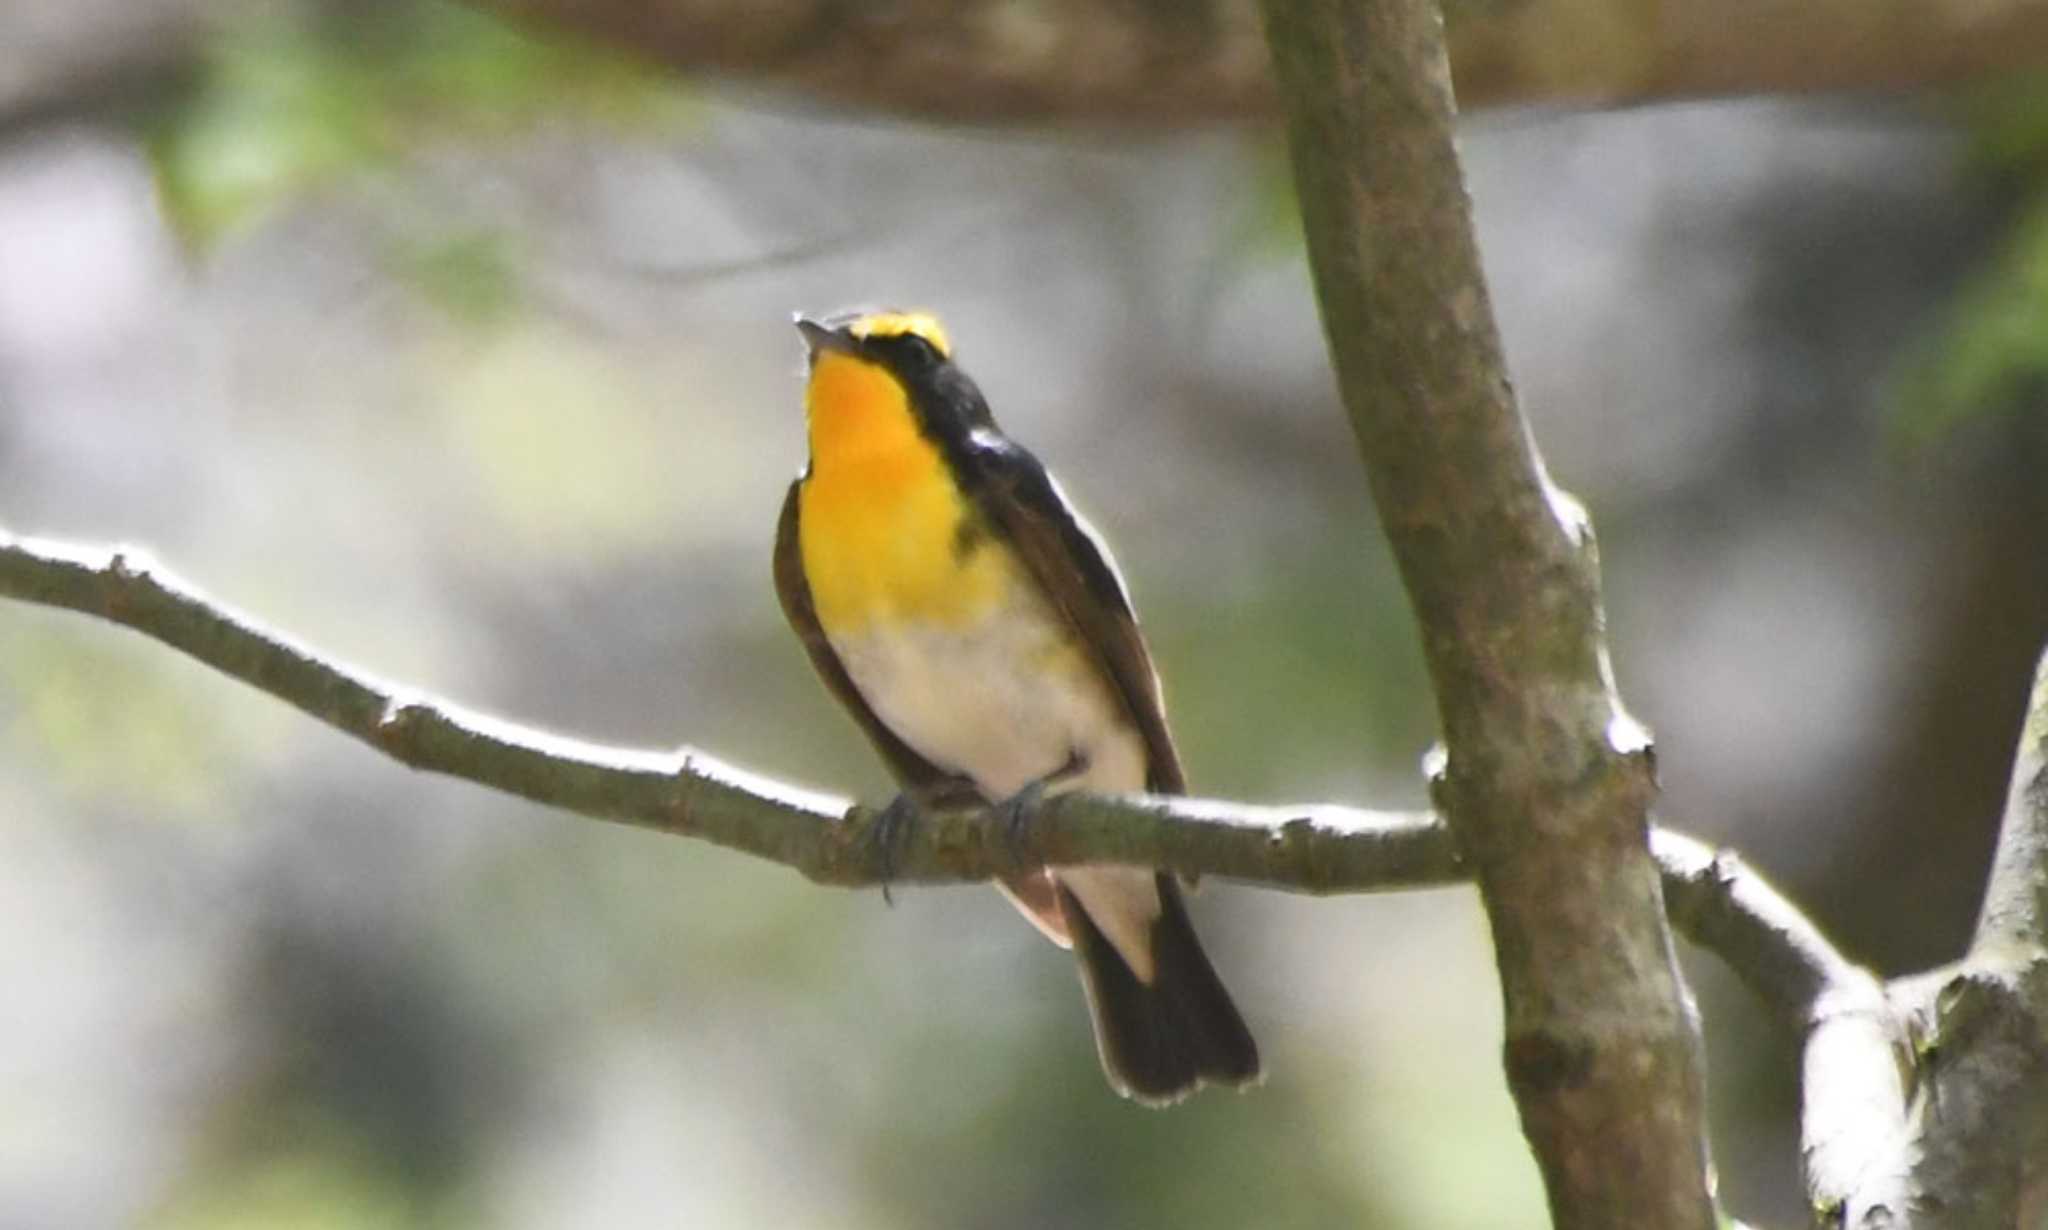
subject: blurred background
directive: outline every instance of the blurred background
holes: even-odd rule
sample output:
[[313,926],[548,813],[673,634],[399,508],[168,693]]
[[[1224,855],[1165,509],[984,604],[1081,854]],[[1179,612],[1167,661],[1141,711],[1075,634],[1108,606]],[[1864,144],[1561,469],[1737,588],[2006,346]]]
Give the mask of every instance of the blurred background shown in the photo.
[[[800,783],[881,801],[891,788],[782,625],[767,569],[776,509],[804,453],[792,312],[880,301],[937,309],[1006,426],[1042,454],[1116,545],[1146,618],[1194,785],[1211,796],[1416,805],[1433,719],[1409,620],[1337,409],[1272,133],[991,132],[892,122],[660,73],[441,3],[261,5],[162,28],[109,1],[22,7],[0,19],[0,526],[59,538],[141,544],[221,599],[357,666],[526,723],[637,747],[693,746]],[[848,894],[721,850],[566,816],[405,769],[148,641],[78,616],[0,603],[0,1227],[1145,1226],[1538,1227],[1548,1218],[1498,1067],[1499,1009],[1484,924],[1469,890],[1319,900],[1215,883],[1197,901],[1200,927],[1265,1047],[1269,1083],[1154,1114],[1119,1102],[1100,1079],[1072,966],[985,888]],[[2023,80],[1926,99],[1688,104],[1603,114],[1486,112],[1464,131],[1483,244],[1518,385],[1554,473],[1596,517],[1621,688],[1660,738],[1668,821],[1742,850],[1859,958],[1894,973],[1953,956],[1972,922],[2028,672],[2048,622],[2048,211],[2048,91]],[[1686,954],[1706,1018],[1715,1149],[1733,1212],[1798,1223],[1795,1044],[1710,957]],[[128,58],[69,65],[66,38]]]

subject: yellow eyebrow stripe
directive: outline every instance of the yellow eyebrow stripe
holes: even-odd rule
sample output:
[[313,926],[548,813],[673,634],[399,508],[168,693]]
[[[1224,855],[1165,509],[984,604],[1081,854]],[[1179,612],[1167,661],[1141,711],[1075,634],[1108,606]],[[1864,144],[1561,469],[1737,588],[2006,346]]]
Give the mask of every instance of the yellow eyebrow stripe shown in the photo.
[[924,312],[876,312],[859,317],[848,326],[850,335],[862,339],[910,335],[922,338],[943,356],[951,358],[950,340],[944,328],[934,315]]

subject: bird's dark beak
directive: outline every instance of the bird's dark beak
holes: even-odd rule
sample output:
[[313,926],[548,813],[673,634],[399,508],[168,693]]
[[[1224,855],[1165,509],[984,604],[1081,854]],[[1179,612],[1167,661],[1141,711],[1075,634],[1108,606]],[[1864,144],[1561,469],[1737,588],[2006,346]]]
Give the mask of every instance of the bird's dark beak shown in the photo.
[[833,351],[851,354],[855,348],[854,339],[843,330],[830,327],[803,315],[797,315],[794,320],[795,325],[801,335],[812,358],[822,353]]

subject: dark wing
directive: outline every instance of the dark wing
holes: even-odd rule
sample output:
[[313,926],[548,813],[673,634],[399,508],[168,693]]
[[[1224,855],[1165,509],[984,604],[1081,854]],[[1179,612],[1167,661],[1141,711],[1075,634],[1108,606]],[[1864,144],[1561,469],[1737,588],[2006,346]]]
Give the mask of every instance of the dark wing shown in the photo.
[[1095,653],[1148,747],[1148,790],[1157,793],[1185,793],[1185,778],[1166,723],[1159,683],[1127,593],[1103,543],[1071,507],[1041,463],[1027,451],[993,430],[974,431],[954,457],[962,466],[967,487],[984,516],[1004,532],[1039,584]]
[[846,708],[885,761],[900,785],[915,795],[926,795],[954,787],[958,780],[931,764],[890,731],[871,709],[850,678],[819,624],[802,564],[799,532],[801,479],[790,486],[780,516],[774,555],[775,584],[786,618],[802,642],[814,668],[829,691]]

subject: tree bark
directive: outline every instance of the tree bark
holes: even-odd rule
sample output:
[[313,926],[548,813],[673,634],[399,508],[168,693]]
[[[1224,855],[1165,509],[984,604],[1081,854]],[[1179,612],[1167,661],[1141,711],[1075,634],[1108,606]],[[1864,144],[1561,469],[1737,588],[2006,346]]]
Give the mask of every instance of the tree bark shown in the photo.
[[[831,0],[472,0],[487,8],[558,30],[574,30],[685,71],[718,75],[833,105],[955,123],[1039,123],[1166,126],[1272,118],[1278,111],[1254,0],[1187,0],[1168,4],[1081,0],[900,0],[884,4],[849,4]],[[1832,90],[1905,90],[2029,67],[2048,53],[2048,7],[2029,0],[1455,0],[1447,6],[1459,92],[1467,107],[1541,102],[1607,106],[1685,97]]]
[[1508,383],[1453,140],[1454,107],[1441,18],[1433,0],[1267,0],[1268,31],[1288,128],[1311,268],[1342,395],[1384,527],[1418,620],[1445,737],[1437,799],[1479,886],[1491,925],[1505,1006],[1507,1074],[1559,1227],[1714,1227],[1704,1131],[1701,1041],[1679,976],[1646,834],[1654,784],[1647,734],[1624,712],[1609,675],[1591,527],[1577,504],[1550,484]]

